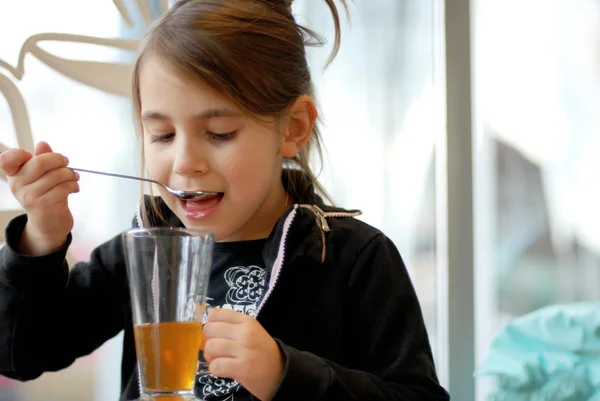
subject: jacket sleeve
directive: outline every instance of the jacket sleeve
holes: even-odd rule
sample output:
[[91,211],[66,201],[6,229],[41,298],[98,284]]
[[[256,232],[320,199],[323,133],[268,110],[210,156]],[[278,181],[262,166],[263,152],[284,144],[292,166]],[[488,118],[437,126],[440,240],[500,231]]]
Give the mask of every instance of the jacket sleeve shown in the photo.
[[0,251],[0,375],[23,381],[36,378],[46,371],[58,371],[71,365],[76,358],[89,354],[124,328],[123,306],[128,293],[125,286],[127,282],[122,248],[118,237],[93,250],[89,263],[78,263],[69,270],[65,260],[67,249],[71,241],[70,235],[64,247],[51,254],[38,257],[25,256],[17,252],[19,242],[27,220],[26,214],[11,220],[6,229],[6,244]]
[[279,342],[280,347],[286,358],[284,378],[274,400],[325,400],[348,401],[353,400],[384,401],[446,401],[450,399],[448,394],[438,382],[428,338],[419,303],[405,266],[396,248],[388,238],[381,233],[374,238],[358,253],[347,289],[348,308],[353,311],[347,315],[357,319],[348,323],[348,343],[357,345],[352,349],[352,357],[358,369],[350,369],[307,352],[295,349]]

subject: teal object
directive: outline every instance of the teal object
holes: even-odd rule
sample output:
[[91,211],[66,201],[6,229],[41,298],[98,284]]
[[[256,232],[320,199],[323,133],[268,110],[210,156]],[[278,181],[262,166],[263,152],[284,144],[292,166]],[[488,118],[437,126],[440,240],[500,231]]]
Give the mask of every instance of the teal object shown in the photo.
[[497,392],[489,396],[489,401],[600,401],[600,302],[590,302],[549,306],[515,319],[504,328],[493,341],[484,360],[475,372],[475,377],[490,376],[497,378],[499,388]]

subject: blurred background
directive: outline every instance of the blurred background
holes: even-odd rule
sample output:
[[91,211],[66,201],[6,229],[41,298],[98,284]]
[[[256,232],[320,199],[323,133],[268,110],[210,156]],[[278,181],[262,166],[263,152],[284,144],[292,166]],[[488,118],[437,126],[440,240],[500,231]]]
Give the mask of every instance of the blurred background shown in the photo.
[[[596,301],[600,286],[600,192],[597,175],[600,170],[600,45],[600,3],[596,0],[472,0],[474,79],[477,128],[473,170],[479,177],[474,190],[484,204],[472,212],[477,228],[475,276],[475,367],[486,364],[494,340],[512,322],[548,306]],[[437,177],[444,173],[436,165],[436,143],[445,136],[444,62],[444,35],[443,0],[368,0],[351,4],[351,25],[345,25],[340,54],[328,69],[323,70],[330,48],[308,50],[322,115],[326,157],[320,178],[339,206],[363,209],[362,219],[388,233],[404,257],[420,299],[434,352],[439,363],[438,319],[445,301],[437,296],[438,269],[436,225]],[[160,12],[162,1],[124,1],[126,12],[120,12],[111,0],[0,0],[0,61],[0,90],[0,143],[9,148],[44,140],[69,157],[73,166],[130,174],[140,173],[129,100],[118,89],[135,54],[128,47],[142,36],[149,20]],[[120,335],[62,372],[44,374],[40,379],[24,384],[0,378],[0,400],[117,400],[119,393]],[[82,175],[80,192],[70,200],[76,221],[71,258],[85,261],[93,248],[129,227],[140,189],[129,181]],[[332,22],[323,1],[295,0],[294,9],[298,19],[327,38],[332,38]],[[464,380],[477,380],[476,401],[495,399],[506,384],[500,375],[464,372]],[[9,67],[16,66],[27,37],[44,33],[82,35],[85,43],[76,43],[74,37],[57,37],[27,45],[22,78]],[[19,210],[4,181],[0,179],[0,223]],[[102,68],[91,70],[75,60],[102,62]],[[525,365],[511,354],[515,372]],[[31,130],[17,122],[27,118]]]

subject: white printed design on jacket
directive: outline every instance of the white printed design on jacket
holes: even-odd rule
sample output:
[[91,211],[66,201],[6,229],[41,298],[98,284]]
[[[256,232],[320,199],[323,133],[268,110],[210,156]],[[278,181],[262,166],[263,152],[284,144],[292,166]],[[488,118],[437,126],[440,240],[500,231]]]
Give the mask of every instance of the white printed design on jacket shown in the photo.
[[265,269],[255,266],[243,267],[239,266],[228,269],[225,274],[225,280],[229,286],[229,289],[226,296],[226,302],[221,308],[242,312],[255,318],[257,308],[265,289],[266,281],[266,273]]
[[[241,266],[237,266],[227,269],[224,275],[224,280],[229,287],[225,297],[225,303],[222,305],[211,305],[209,297],[207,301],[207,306],[232,310],[243,313],[253,317],[256,316],[258,306],[264,293],[266,284],[266,269],[252,265],[247,267]],[[208,400],[235,401],[234,395],[240,389],[240,384],[236,381],[217,377],[210,374],[207,374],[198,376],[198,382],[200,386],[202,397]]]

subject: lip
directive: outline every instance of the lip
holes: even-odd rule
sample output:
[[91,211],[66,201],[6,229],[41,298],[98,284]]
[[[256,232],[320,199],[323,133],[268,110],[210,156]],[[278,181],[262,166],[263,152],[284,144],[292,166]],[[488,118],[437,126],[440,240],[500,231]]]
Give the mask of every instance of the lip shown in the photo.
[[185,217],[190,220],[196,221],[200,221],[205,219],[214,214],[217,210],[224,196],[222,193],[220,195],[200,200],[186,200],[188,201],[181,200],[179,201],[183,210]]

